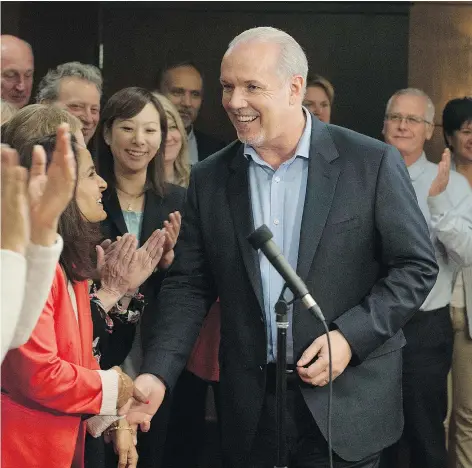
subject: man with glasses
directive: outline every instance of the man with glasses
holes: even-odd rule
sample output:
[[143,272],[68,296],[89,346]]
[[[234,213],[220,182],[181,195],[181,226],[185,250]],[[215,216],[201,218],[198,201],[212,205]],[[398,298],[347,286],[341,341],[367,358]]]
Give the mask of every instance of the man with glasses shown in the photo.
[[[399,150],[407,166],[421,210],[428,224],[440,269],[435,286],[418,312],[404,327],[407,343],[403,353],[403,389],[405,426],[404,437],[409,446],[411,463],[415,468],[446,468],[447,458],[444,427],[443,423],[447,412],[447,376],[451,365],[453,345],[453,334],[449,311],[454,277],[459,267],[472,264],[472,192],[466,179],[457,173],[450,171],[450,150],[445,150],[439,165],[427,161],[424,151],[425,141],[431,138],[434,128],[434,106],[430,98],[421,90],[410,88],[398,91],[391,97],[387,104],[383,130],[384,140]],[[398,456],[397,445],[385,451],[383,466],[395,467]]]

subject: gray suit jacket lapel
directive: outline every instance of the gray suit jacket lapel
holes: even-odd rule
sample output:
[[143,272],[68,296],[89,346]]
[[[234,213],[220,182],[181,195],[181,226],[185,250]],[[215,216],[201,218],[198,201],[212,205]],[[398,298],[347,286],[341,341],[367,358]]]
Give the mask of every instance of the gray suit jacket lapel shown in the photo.
[[312,119],[312,132],[307,185],[300,237],[297,272],[305,282],[312,264],[332,203],[340,171],[340,165],[339,156],[327,126],[316,119]]
[[262,311],[264,310],[261,276],[259,262],[258,254],[249,243],[247,238],[254,230],[254,225],[248,176],[249,161],[244,156],[242,144],[236,154],[230,163],[230,175],[228,181],[227,191],[231,213],[235,228],[237,238],[246,270]]

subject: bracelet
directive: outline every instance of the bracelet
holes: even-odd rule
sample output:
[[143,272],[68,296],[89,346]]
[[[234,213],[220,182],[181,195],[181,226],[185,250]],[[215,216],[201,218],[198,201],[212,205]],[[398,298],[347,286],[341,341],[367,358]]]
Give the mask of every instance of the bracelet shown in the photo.
[[129,427],[109,427],[105,432],[106,435],[109,436],[112,434],[110,433],[116,431],[121,430],[129,430],[133,436],[136,433],[133,428]]
[[121,426],[120,425],[121,418],[115,421],[111,424],[110,425],[107,429],[108,430],[115,429]]
[[[115,366],[111,369],[116,371],[122,383],[122,390],[121,394],[122,395],[118,394],[117,404],[117,408],[122,407],[119,404],[120,397],[122,397],[125,393],[123,392],[129,393],[129,384],[125,379],[123,374],[119,366]],[[133,389],[133,385],[132,383],[132,387]]]

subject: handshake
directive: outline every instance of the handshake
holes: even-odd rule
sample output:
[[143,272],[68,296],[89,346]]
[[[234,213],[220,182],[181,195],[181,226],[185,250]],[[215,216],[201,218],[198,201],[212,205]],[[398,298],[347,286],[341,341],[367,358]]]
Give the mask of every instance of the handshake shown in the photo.
[[160,406],[164,398],[166,388],[162,381],[153,375],[145,374],[138,376],[134,383],[130,377],[121,371],[120,367],[112,367],[119,374],[119,384],[117,406],[119,415],[125,417],[111,424],[105,431],[105,441],[113,443],[114,449],[119,458],[118,468],[136,468],[138,459],[138,454],[136,449],[137,439],[137,430],[138,424],[143,432],[149,431],[152,418]]

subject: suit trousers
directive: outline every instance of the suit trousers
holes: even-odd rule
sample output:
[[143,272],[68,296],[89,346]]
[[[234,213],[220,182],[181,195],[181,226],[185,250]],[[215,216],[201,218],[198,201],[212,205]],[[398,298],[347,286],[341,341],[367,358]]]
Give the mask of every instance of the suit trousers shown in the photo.
[[[200,464],[206,437],[206,408],[207,394],[210,384],[214,392],[216,410],[219,411],[219,382],[209,382],[200,378],[185,368],[178,380],[172,395],[172,401],[167,436],[164,453],[164,468],[197,468]],[[220,431],[218,427],[218,436]],[[217,449],[219,450],[219,443]]]
[[400,442],[385,450],[382,456],[381,468],[398,468],[399,448],[404,444],[409,451],[411,468],[447,468],[447,453],[445,436],[444,423],[447,413],[447,377],[451,366],[453,346],[453,331],[448,305],[439,309],[425,312],[420,311],[407,323],[403,329],[407,343],[403,350],[403,402],[405,423],[403,435]]
[[451,374],[452,386],[450,390],[452,403],[448,435],[449,468],[472,468],[472,338],[470,337],[467,320],[466,309],[451,307],[451,316],[454,333],[454,344]]
[[[296,373],[288,377],[287,388],[286,429],[286,438],[289,455],[288,468],[329,468],[328,444],[318,427],[311,413],[306,404],[300,389],[301,382]],[[276,464],[277,459],[276,426],[275,366],[273,372],[269,371],[272,365],[268,365],[267,387],[262,411],[254,442],[247,461],[236,468],[273,468]],[[375,468],[379,467],[380,452],[358,462],[348,462],[333,453],[333,460],[334,468]],[[225,468],[232,465],[224,463]]]

